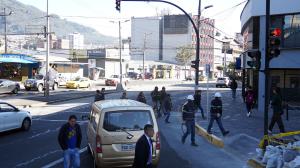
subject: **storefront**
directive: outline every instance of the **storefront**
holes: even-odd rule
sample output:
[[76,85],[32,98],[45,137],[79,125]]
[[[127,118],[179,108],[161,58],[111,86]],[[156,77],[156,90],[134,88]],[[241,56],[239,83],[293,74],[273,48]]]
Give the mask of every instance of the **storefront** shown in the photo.
[[23,81],[33,76],[36,72],[39,66],[38,62],[30,56],[22,54],[0,54],[0,78],[3,79],[8,79],[18,81]]

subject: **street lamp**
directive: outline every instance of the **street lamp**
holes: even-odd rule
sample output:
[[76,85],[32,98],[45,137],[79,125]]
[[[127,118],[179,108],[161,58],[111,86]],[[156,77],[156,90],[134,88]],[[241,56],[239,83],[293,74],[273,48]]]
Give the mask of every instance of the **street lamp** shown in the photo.
[[120,71],[120,76],[119,74],[120,78],[120,83],[119,83],[123,89],[122,84],[122,46],[121,31],[121,23],[125,23],[131,20],[126,20],[122,21],[118,20],[120,21],[115,22],[117,21],[109,21],[112,23],[118,23],[119,27],[119,55]]
[[7,24],[6,17],[11,15],[15,12],[11,11],[7,14],[6,13],[6,8],[3,9],[3,14],[1,15],[0,16],[3,16],[4,18],[4,31],[5,33],[4,34],[5,38],[4,36],[5,40],[4,39],[5,42],[5,53],[7,53]]

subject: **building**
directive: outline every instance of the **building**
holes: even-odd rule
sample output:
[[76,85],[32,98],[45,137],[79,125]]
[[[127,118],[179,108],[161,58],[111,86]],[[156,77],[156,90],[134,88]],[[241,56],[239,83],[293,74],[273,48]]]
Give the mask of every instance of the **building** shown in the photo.
[[[214,47],[215,41],[214,37],[215,35],[215,30],[214,25],[215,27],[215,21],[216,20],[212,19],[201,17],[200,20],[200,47],[199,60],[200,58],[199,66],[199,70],[202,75],[207,75],[203,72],[205,72],[205,68],[206,64],[209,64],[211,68],[210,71],[213,71],[214,69],[214,58],[215,60],[214,53],[215,49],[214,51],[215,45]],[[193,31],[192,37],[193,45],[197,46],[196,45],[196,43],[197,41],[195,32]],[[193,18],[195,23],[199,22],[198,21],[198,15],[194,15]],[[212,72],[208,75],[211,77],[212,76]]]
[[67,39],[58,39],[57,42],[56,48],[59,49],[70,49],[70,41]]
[[69,45],[70,49],[83,49],[84,47],[84,36],[79,33],[75,32],[71,34],[69,34]]
[[[174,67],[173,65],[178,63],[175,58],[179,49],[177,48],[185,46],[188,47],[192,47],[192,29],[191,24],[188,19],[185,15],[163,15],[165,16],[134,18],[132,18],[131,33],[130,54],[132,62],[136,61],[136,63],[132,63],[132,65],[136,65],[131,67],[130,71],[139,72],[139,73],[143,72],[143,59],[149,63],[144,64],[145,72],[153,72],[153,69],[157,69],[157,75],[155,74],[154,76],[165,78],[175,78],[179,72],[171,73],[171,68],[166,68],[165,63],[169,65],[166,67]],[[175,74],[173,75],[165,75],[167,74]],[[167,70],[167,72],[165,73],[162,72]],[[178,70],[180,68],[175,68]],[[157,65],[153,64],[157,63]]]
[[299,1],[295,0],[285,0],[283,4],[281,0],[271,0],[271,12],[270,27],[271,29],[278,28],[282,30],[281,39],[281,52],[279,56],[271,59],[269,64],[270,70],[270,80],[271,84],[267,89],[265,86],[266,77],[263,71],[264,70],[266,57],[265,52],[265,37],[266,33],[265,12],[265,1],[257,0],[248,0],[241,14],[241,20],[242,30],[241,30],[244,40],[244,49],[247,50],[256,49],[261,51],[261,64],[260,71],[248,69],[246,65],[247,57],[245,53],[242,60],[246,79],[244,86],[252,86],[257,91],[258,97],[258,109],[260,112],[264,111],[265,90],[270,93],[272,87],[281,87],[283,99],[289,104],[297,103],[300,99],[300,48],[300,8]]

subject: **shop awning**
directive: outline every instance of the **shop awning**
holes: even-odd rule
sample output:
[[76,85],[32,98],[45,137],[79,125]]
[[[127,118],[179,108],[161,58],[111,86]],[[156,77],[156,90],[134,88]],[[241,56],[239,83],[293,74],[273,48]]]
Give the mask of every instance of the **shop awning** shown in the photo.
[[0,63],[18,63],[29,64],[36,63],[36,61],[30,57],[26,55],[22,54],[0,54]]

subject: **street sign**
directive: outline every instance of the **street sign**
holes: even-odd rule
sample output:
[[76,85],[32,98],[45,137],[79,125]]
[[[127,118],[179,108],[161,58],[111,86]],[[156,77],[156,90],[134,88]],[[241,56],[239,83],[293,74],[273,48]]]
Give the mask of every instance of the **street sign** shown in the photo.
[[210,72],[210,64],[206,64],[206,68],[205,71],[207,75],[208,76]]

